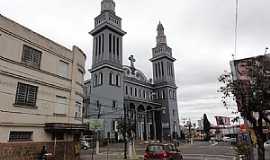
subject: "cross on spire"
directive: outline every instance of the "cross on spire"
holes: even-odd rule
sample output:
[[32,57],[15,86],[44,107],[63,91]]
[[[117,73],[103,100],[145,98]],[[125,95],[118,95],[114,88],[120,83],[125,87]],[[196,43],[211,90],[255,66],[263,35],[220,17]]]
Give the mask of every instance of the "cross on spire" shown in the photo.
[[135,60],[133,55],[130,55],[129,57],[130,63],[130,65],[133,69],[134,67],[134,62],[137,60]]

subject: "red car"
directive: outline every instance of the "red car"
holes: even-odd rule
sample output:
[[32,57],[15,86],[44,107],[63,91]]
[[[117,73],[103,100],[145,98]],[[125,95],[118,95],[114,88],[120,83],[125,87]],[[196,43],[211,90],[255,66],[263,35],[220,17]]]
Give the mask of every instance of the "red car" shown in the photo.
[[176,148],[174,144],[149,144],[146,148],[144,155],[144,160],[183,160],[183,158],[181,152]]

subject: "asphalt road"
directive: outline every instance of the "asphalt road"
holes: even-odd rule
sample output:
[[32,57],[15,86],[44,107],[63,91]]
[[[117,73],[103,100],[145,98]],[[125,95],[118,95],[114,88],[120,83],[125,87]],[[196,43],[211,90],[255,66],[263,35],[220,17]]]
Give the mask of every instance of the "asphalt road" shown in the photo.
[[184,159],[187,160],[229,160],[233,160],[236,154],[233,147],[229,144],[223,143],[216,143],[200,142],[196,142],[193,144],[188,144],[180,146],[180,149],[183,154]]
[[[182,153],[185,160],[234,160],[236,154],[233,147],[229,144],[223,143],[222,142],[218,143],[198,142],[193,143],[195,144],[183,144],[179,147]],[[100,148],[100,154],[98,155],[94,155],[93,160],[122,160],[123,158],[124,145],[122,144],[114,144],[107,147]],[[137,157],[138,159],[142,160],[145,148],[145,145],[141,144],[136,144],[138,145],[135,145]],[[91,150],[87,150],[89,151],[82,151],[81,156],[81,160],[92,160],[91,155]],[[270,149],[266,151],[266,155],[269,154],[266,158],[270,159]]]

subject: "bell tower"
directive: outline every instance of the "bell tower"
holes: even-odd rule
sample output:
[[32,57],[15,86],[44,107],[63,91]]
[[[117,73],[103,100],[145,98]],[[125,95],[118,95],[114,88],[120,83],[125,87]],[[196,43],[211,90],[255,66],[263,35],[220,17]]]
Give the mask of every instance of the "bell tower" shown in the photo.
[[[122,19],[116,15],[115,10],[115,2],[112,0],[102,0],[101,5],[101,11],[99,15],[95,18],[94,23],[94,29],[89,32],[93,37],[92,67],[90,70],[91,74],[91,81],[92,91],[90,95],[90,108],[91,114],[97,117],[91,116],[94,118],[104,119],[104,131],[102,134],[106,137],[114,137],[114,130],[112,125],[122,116],[121,111],[123,111],[123,78],[122,55],[122,46],[123,36],[127,33],[122,30]],[[113,113],[109,115],[108,113]]]
[[172,50],[167,44],[166,36],[164,32],[164,28],[160,21],[157,27],[156,45],[157,46],[152,49],[152,59],[149,60],[153,63],[153,75],[154,83],[158,83],[165,82],[173,84],[175,83],[174,67],[173,63],[176,59],[172,57]]
[[153,70],[153,77],[156,96],[156,101],[161,104],[165,109],[161,115],[163,135],[164,138],[175,137],[176,135],[180,136],[179,119],[178,113],[177,96],[177,92],[176,94],[177,87],[175,83],[174,61],[176,60],[172,55],[172,49],[167,45],[167,41],[163,26],[160,21],[157,27],[156,46],[152,50],[152,58],[149,60],[152,62]]

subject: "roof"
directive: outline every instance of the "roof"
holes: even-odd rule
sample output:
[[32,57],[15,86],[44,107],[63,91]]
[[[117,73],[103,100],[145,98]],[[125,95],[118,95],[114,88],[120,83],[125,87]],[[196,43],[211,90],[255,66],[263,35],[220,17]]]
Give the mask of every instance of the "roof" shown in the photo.
[[151,83],[151,79],[148,80],[148,79],[142,71],[136,68],[135,68],[128,66],[124,65],[123,67],[124,71],[124,76],[126,77],[133,78],[139,81],[146,83]]

